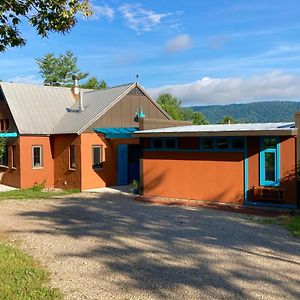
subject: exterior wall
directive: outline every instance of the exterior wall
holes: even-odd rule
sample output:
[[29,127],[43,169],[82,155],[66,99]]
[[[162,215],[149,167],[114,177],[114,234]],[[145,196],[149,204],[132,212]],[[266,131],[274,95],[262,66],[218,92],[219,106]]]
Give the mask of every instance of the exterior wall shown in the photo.
[[[50,143],[50,137],[46,136],[19,136],[20,156],[20,176],[21,174],[20,183],[20,188],[28,188],[32,187],[36,183],[41,183],[45,180],[45,187],[54,187],[54,163]],[[39,168],[32,168],[32,145],[41,145],[43,150],[42,151],[43,167]]]
[[[70,189],[72,188],[81,189],[81,151],[80,136],[76,135],[56,135],[52,137],[52,141],[54,164],[54,186],[57,188],[66,188]],[[69,168],[69,145],[75,145],[75,157],[76,167],[74,171]]]
[[[285,204],[296,204],[297,200],[296,181],[296,137],[280,137],[280,187],[285,188]],[[248,197],[250,201],[253,200],[253,188],[260,185],[260,178],[259,180],[260,168],[259,156],[260,150],[260,137],[249,137],[248,140]]]
[[144,152],[144,157],[142,161],[143,179],[143,194],[149,196],[158,196],[176,198],[197,199],[202,200],[226,202],[242,202],[244,198],[243,167],[244,153],[190,152]]
[[[7,146],[8,144],[8,167],[0,167],[1,179],[1,183],[7,185],[19,188],[21,187],[20,163],[20,140],[19,138],[17,139],[8,139]],[[16,167],[12,167],[12,145],[16,146],[15,161]]]
[[[81,171],[82,169],[81,186],[82,190],[117,185],[117,144],[138,144],[140,140],[136,139],[105,139],[102,134],[90,133],[85,133],[80,135],[81,143]],[[103,168],[98,170],[93,169],[92,164],[92,145],[103,145]]]
[[116,104],[110,109],[101,117],[90,126],[85,132],[92,132],[93,128],[97,128],[122,127],[139,127],[139,123],[134,121],[135,115],[140,106],[142,107],[146,117],[154,119],[168,119],[161,111],[158,107],[154,105],[150,99],[142,93],[138,93],[137,95],[131,93],[127,95]]
[[9,123],[9,128],[6,128],[4,131],[14,132],[17,131],[17,128],[11,113],[7,103],[4,98],[2,94],[2,92],[0,89],[0,120],[3,120],[8,119]]

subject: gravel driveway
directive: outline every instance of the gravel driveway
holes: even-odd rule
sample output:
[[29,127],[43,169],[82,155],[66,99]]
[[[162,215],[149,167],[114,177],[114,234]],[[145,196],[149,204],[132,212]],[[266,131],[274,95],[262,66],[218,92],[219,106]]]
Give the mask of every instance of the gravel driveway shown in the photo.
[[164,298],[179,299],[222,299],[227,298],[300,299],[300,240],[290,236],[284,228],[276,225],[266,225],[247,220],[247,216],[214,210],[150,205],[136,202],[126,196],[104,192],[100,194],[80,194],[62,199],[21,201],[6,201],[0,203],[0,230],[10,232],[17,240],[21,240],[21,246],[42,262],[52,273],[51,285],[63,291],[66,299],[160,299]]

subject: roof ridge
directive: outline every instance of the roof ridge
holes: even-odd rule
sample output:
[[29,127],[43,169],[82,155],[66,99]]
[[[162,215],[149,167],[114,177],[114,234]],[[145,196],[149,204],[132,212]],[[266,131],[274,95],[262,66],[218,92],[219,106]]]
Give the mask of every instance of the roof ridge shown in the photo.
[[129,82],[131,83],[122,84],[114,86],[107,87],[103,89],[100,89],[88,91],[88,93],[103,91],[112,89],[126,86],[130,86],[136,83],[134,82]]
[[62,88],[66,89],[70,89],[72,87],[70,86],[71,87],[61,86],[51,86],[39,84],[29,83],[23,83],[7,82],[2,82],[4,81],[0,82],[0,86],[2,84],[9,85],[13,85],[26,86],[31,87],[48,88],[58,88],[62,89]]

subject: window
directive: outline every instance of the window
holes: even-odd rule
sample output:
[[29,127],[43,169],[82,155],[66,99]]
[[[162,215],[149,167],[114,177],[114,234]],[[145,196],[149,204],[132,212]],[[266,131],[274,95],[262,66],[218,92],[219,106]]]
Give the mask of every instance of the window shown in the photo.
[[217,148],[220,149],[226,149],[230,146],[229,145],[228,139],[224,138],[220,139],[217,139],[217,143],[215,144],[217,144]]
[[2,155],[0,157],[0,165],[4,166],[8,166],[8,148],[6,144],[4,147],[4,149]]
[[165,140],[165,148],[170,149],[176,149],[177,145],[176,140],[175,138],[169,138]]
[[70,145],[69,148],[69,168],[73,170],[76,169],[75,151],[75,145]]
[[161,139],[153,139],[153,148],[158,149],[164,148],[163,147],[163,140]]
[[265,186],[274,186],[279,185],[280,179],[280,169],[279,162],[280,157],[278,139],[273,137],[271,138],[261,138],[260,165],[260,185]]
[[200,148],[203,149],[213,149],[214,147],[214,143],[213,139],[202,138],[200,141]]
[[102,156],[103,148],[100,144],[99,146],[95,145],[96,146],[92,146],[93,152],[93,168],[95,169],[99,169],[103,167],[103,161]]
[[236,138],[232,140],[232,148],[235,149],[244,149],[244,140],[241,138]]
[[12,162],[11,164],[12,168],[16,168],[17,167],[16,152],[16,145],[12,145],[11,149],[12,153],[11,154]]
[[42,146],[33,146],[32,149],[32,164],[33,168],[39,168],[43,167],[42,158]]

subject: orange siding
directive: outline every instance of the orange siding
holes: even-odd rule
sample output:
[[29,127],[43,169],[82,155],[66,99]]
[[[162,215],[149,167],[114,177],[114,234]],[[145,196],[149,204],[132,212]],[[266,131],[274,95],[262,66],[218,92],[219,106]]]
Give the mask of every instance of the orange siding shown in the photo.
[[290,138],[281,138],[280,151],[280,168],[281,182],[280,186],[286,189],[286,197],[285,202],[288,204],[297,204],[296,175],[296,140],[295,136]]
[[[74,188],[81,189],[81,152],[80,137],[77,135],[57,135],[52,138],[54,158],[54,183],[55,187],[60,188],[67,188],[69,189]],[[76,166],[75,170],[70,170],[69,165],[69,145],[75,145],[75,156]]]
[[[19,140],[21,152],[20,153],[21,177],[21,188],[27,188],[31,187],[36,183],[41,183],[45,180],[45,187],[54,187],[54,164],[51,152],[50,142],[50,138],[46,136],[20,136]],[[43,150],[42,149],[43,161],[43,167],[35,169],[32,166],[32,145],[41,145]]]
[[143,162],[143,181],[144,195],[151,196],[160,196],[165,197],[194,199],[225,202],[242,202],[244,197],[243,186],[243,153],[206,153],[158,152],[145,152]]
[[249,200],[253,200],[253,189],[255,186],[259,186],[259,171],[260,173],[259,164],[260,140],[260,137],[248,137],[248,198]]
[[[82,189],[89,189],[102,187],[116,185],[117,183],[117,144],[138,144],[140,140],[136,139],[105,139],[102,134],[90,133],[81,134],[81,149],[82,159],[81,163],[82,175],[81,185]],[[94,170],[92,167],[92,145],[103,145],[103,168],[100,170]]]

